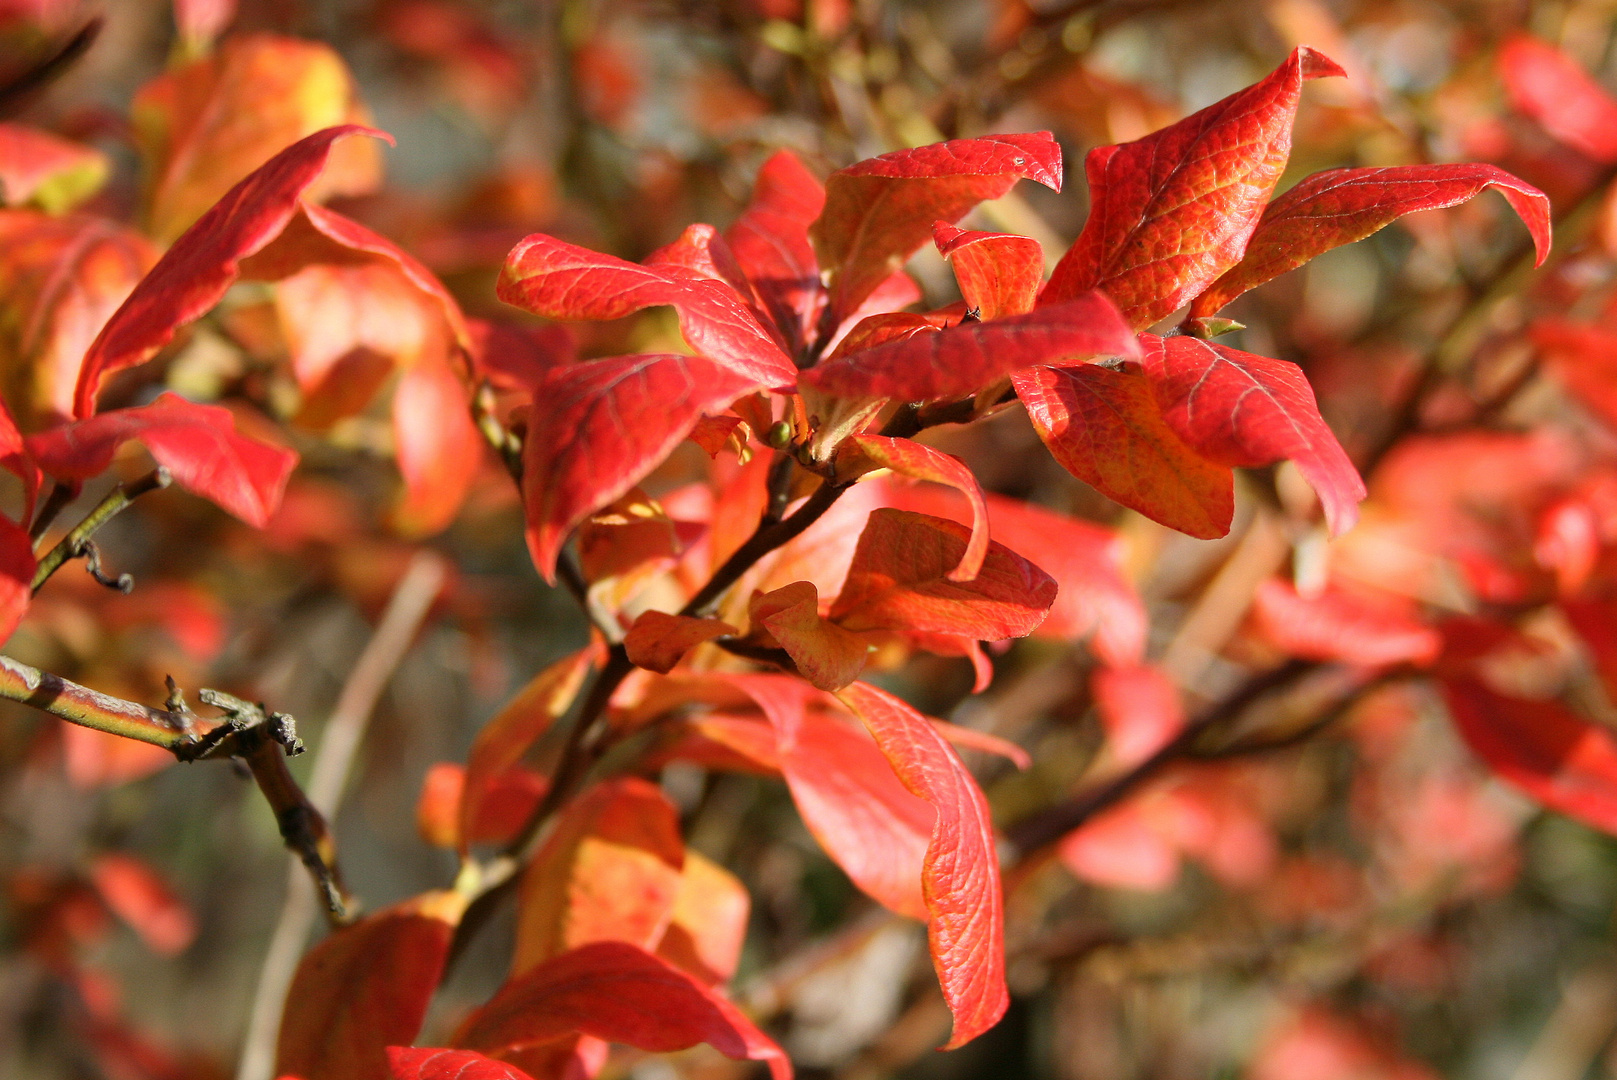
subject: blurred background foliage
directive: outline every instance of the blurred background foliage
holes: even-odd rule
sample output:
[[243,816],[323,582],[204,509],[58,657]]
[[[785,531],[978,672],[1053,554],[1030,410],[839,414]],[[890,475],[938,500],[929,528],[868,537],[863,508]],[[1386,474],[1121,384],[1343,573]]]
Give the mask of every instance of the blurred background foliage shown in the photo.
[[[788,146],[819,172],[898,147],[998,131],[1053,129],[1067,154],[1065,193],[1025,186],[976,212],[972,226],[1034,235],[1056,259],[1087,213],[1080,163],[1089,147],[1135,138],[1260,78],[1296,43],[1314,45],[1352,73],[1307,91],[1288,180],[1328,166],[1491,160],[1550,192],[1559,212],[1590,205],[1557,268],[1485,310],[1417,421],[1442,431],[1508,387],[1508,403],[1462,440],[1395,458],[1375,474],[1364,524],[1328,551],[1287,468],[1247,475],[1230,539],[1194,542],[1118,509],[1054,465],[1017,409],[939,440],[996,490],[1113,526],[1150,618],[1151,647],[1197,709],[1280,657],[1245,618],[1257,585],[1287,562],[1299,583],[1325,573],[1380,583],[1443,613],[1514,603],[1544,648],[1522,680],[1584,666],[1563,629],[1478,570],[1532,577],[1535,509],[1615,444],[1555,378],[1540,378],[1525,328],[1536,314],[1600,311],[1614,270],[1598,202],[1610,170],[1510,109],[1494,60],[1501,42],[1522,31],[1557,45],[1604,81],[1617,18],[1613,0],[1045,0],[251,0],[234,15],[223,49],[265,33],[324,43],[354,80],[345,109],[394,134],[382,186],[333,204],[405,246],[446,280],[470,315],[510,319],[491,288],[506,251],[535,229],[637,259],[697,221],[729,224],[768,154]],[[881,913],[817,850],[778,782],[670,767],[663,785],[686,813],[690,845],[735,870],[754,897],[737,998],[769,1021],[807,1077],[935,1077],[1572,1080],[1617,1075],[1617,958],[1612,955],[1617,843],[1507,790],[1467,754],[1429,689],[1399,683],[1365,696],[1323,735],[1163,776],[1101,827],[1008,879],[1013,1010],[999,1028],[957,1054],[930,1053],[948,1027],[916,926]],[[155,1080],[230,1075],[285,880],[283,848],[253,787],[223,767],[173,765],[160,753],[11,707],[0,725],[0,1075]],[[126,599],[66,572],[42,596],[7,651],[64,676],[134,700],[161,701],[163,680],[223,686],[297,715],[312,742],[419,538],[398,527],[386,401],[331,425],[292,428],[303,462],[280,515],[262,535],[175,491],[149,496],[102,533],[107,559],[138,582]],[[449,529],[425,541],[451,558],[454,578],[379,705],[336,829],[348,883],[373,909],[449,879],[455,859],[417,836],[415,804],[430,766],[462,758],[479,724],[542,665],[585,642],[584,618],[530,568],[515,493],[491,457]],[[1238,301],[1242,348],[1303,363],[1339,438],[1357,456],[1377,445],[1422,357],[1527,244],[1499,199],[1410,218]],[[94,15],[105,20],[96,41],[15,117],[94,145],[109,158],[110,180],[85,209],[171,236],[196,209],[154,198],[135,94],[191,48],[163,0],[0,0],[0,63],[20,71]],[[994,686],[973,699],[967,662],[919,656],[888,680],[926,711],[1014,738],[1034,754],[1029,772],[970,755],[1006,821],[1062,796],[1107,762],[1083,647],[1029,640],[996,657]],[[171,358],[171,386],[236,389],[287,417],[296,412],[264,286],[242,286]],[[504,925],[487,930],[434,1007],[425,1043],[499,983]],[[677,332],[659,312],[576,331],[585,356],[646,348]],[[671,1059],[614,1058],[611,1075],[717,1077],[746,1069],[696,1050]],[[1330,687],[1306,681],[1251,723],[1284,730],[1312,718]],[[928,248],[909,267],[933,307],[956,299],[947,266]],[[657,495],[706,476],[706,458],[688,445],[646,486]],[[237,109],[250,125],[272,87],[244,77]],[[1595,687],[1595,715],[1617,716]]]

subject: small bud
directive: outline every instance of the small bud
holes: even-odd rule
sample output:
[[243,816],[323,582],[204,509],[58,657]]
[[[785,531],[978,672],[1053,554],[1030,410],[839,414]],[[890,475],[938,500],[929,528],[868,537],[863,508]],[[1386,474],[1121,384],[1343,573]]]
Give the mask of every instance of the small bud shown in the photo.
[[774,449],[783,449],[788,445],[792,436],[792,427],[789,422],[782,420],[772,425],[765,434],[765,442]]
[[1184,334],[1200,339],[1207,339],[1245,328],[1245,324],[1224,317],[1211,316],[1187,320],[1182,327]]

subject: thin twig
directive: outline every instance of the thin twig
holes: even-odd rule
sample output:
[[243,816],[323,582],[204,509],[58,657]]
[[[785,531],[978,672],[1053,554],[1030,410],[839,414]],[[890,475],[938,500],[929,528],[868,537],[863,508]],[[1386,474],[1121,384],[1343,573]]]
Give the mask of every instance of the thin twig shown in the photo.
[[[403,658],[443,584],[447,569],[442,556],[425,551],[417,555],[400,581],[374,633],[349,676],[327,723],[308,788],[310,801],[328,821],[334,820],[344,783],[371,714],[390,677]],[[294,862],[289,868],[285,900],[257,984],[237,1072],[237,1080],[270,1080],[273,1074],[276,1039],[285,998],[316,916],[314,892],[304,886],[299,866]]]
[[72,723],[122,737],[163,747],[182,760],[190,760],[201,747],[186,718],[178,714],[113,697],[27,665],[7,656],[0,655],[0,697],[25,704]]
[[87,552],[90,539],[104,525],[141,495],[167,487],[173,480],[167,468],[160,466],[150,473],[134,481],[114,488],[90,513],[39,560],[31,585],[33,592],[37,593],[47,580],[68,560],[84,556]]

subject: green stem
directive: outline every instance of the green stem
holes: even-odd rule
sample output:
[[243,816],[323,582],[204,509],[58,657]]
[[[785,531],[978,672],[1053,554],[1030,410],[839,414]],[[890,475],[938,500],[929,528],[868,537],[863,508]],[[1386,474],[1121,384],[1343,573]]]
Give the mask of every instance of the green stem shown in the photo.
[[199,741],[189,732],[185,718],[177,714],[112,697],[0,655],[0,698],[13,700],[47,712],[69,722],[122,737],[163,747],[184,760]]
[[114,489],[76,526],[39,560],[31,585],[33,593],[37,593],[43,585],[64,563],[85,553],[85,545],[98,530],[140,496],[151,491],[166,488],[172,481],[172,476],[166,468],[159,466],[156,470],[137,480]]

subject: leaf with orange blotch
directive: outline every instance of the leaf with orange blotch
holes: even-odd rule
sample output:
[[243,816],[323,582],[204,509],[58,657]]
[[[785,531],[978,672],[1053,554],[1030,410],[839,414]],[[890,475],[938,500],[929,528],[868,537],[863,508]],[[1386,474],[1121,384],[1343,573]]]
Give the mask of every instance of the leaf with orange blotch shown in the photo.
[[738,450],[745,447],[751,431],[740,417],[729,415],[699,417],[689,436],[690,440],[698,445],[712,458],[716,458],[728,447]]
[[354,124],[322,130],[284,149],[230,190],[170,247],[107,322],[86,353],[75,392],[74,415],[90,416],[103,377],[144,362],[170,341],[178,329],[209,311],[241,275],[240,262],[276,240],[300,209],[302,197],[321,176],[337,140],[358,133],[391,140],[385,133]]
[[[233,37],[216,53],[166,71],[136,93],[130,115],[148,167],[147,218],[151,234],[162,243],[174,240],[232,187],[287,146],[324,128],[363,122],[367,117],[348,67],[330,46],[316,42],[263,34]],[[310,192],[310,198],[361,194],[376,188],[381,178],[381,163],[374,146],[357,142],[337,153],[330,169]]]
[[970,582],[949,581],[949,573],[964,555],[971,531],[951,521],[905,511],[882,508],[872,512],[860,537],[842,589],[832,607],[829,617],[849,630],[890,629],[961,635],[987,641],[1027,635],[1042,622],[1056,599],[1057,585],[1049,575],[1006,547],[991,541],[980,573]]
[[962,230],[942,221],[934,224],[934,240],[940,254],[951,263],[964,303],[984,321],[1025,313],[1033,309],[1043,278],[1043,252],[1037,241],[1026,236]]
[[1009,1005],[1004,976],[1003,903],[995,838],[986,798],[958,757],[926,717],[901,700],[864,683],[854,683],[838,695],[863,720],[907,790],[930,803],[936,813],[923,869],[930,950],[946,1001],[954,1017],[954,1030],[944,1049],[958,1048],[995,1024]]
[[760,385],[705,357],[671,353],[601,358],[550,369],[536,392],[523,447],[523,489],[528,545],[535,564],[548,583],[554,584],[556,558],[570,531],[590,513],[612,502],[647,475],[683,440],[703,413],[717,410]]
[[105,183],[109,169],[107,157],[96,149],[64,139],[51,133],[18,124],[0,123],[0,203],[13,207],[31,204],[50,214],[60,214],[92,195]]
[[[489,778],[482,785],[473,820],[467,826],[466,844],[503,844],[513,839],[534,812],[548,787],[547,779],[530,769],[513,766]],[[424,777],[416,808],[417,831],[428,844],[448,849],[462,848],[460,811],[465,798],[465,768],[458,764],[444,762],[431,766]]]
[[684,854],[678,811],[657,786],[635,777],[615,777],[588,789],[565,807],[545,843],[523,874],[512,969],[515,976],[565,951],[593,941],[615,940],[653,949],[669,925],[680,886]]
[[1293,122],[1304,80],[1345,73],[1332,61],[1307,47],[1299,47],[1268,77],[1176,123],[1137,140],[1090,150],[1085,162],[1092,209],[1081,234],[1061,260],[1040,297],[1041,304],[1061,303],[1095,288],[1108,293],[1134,329],[1143,330],[1184,304],[1239,261],[1290,155]]
[[1199,538],[1218,538],[1228,533],[1234,510],[1234,476],[1229,467],[1207,459],[1185,444],[1164,418],[1148,378],[1136,372],[1086,365],[1038,367],[1016,373],[1012,382],[1036,430],[1060,465],[1113,500],[1171,528]]
[[924,920],[929,916],[922,884],[922,870],[936,815],[926,800],[907,790],[870,734],[840,714],[809,707],[817,696],[799,680],[783,676],[743,675],[731,679],[758,703],[775,732],[780,770],[806,827],[824,850],[862,891],[895,913]]
[[454,519],[462,505],[484,457],[486,443],[471,418],[469,396],[460,378],[441,356],[429,356],[404,372],[396,389],[392,408],[395,451],[405,490],[393,514],[393,524],[408,536],[421,537],[443,531]]
[[1173,739],[1184,726],[1185,716],[1178,689],[1163,670],[1154,666],[1141,664],[1124,667],[1097,667],[1091,675],[1091,689],[1101,723],[1113,756],[1121,767],[1131,767],[1146,759]]
[[826,296],[808,229],[821,212],[825,202],[824,187],[789,150],[779,150],[765,162],[758,173],[750,204],[724,234],[737,260],[750,282],[759,303],[771,316],[793,356],[801,349],[814,329]]
[[755,628],[760,627],[789,654],[803,678],[820,690],[836,690],[853,681],[864,667],[869,649],[864,639],[823,618],[819,613],[818,591],[812,582],[800,581],[752,598],[749,607],[750,620]]
[[490,796],[489,788],[495,779],[516,764],[557,718],[565,713],[577,695],[591,666],[600,662],[603,648],[594,642],[579,651],[557,660],[528,682],[504,707],[480,729],[467,756],[464,792],[459,809],[461,853],[465,854],[467,838],[476,831],[474,824],[481,818],[483,804]]
[[149,405],[118,410],[71,422],[25,438],[26,449],[43,471],[61,480],[86,480],[107,470],[119,446],[129,440],[140,441],[182,488],[209,499],[247,523],[263,528],[278,505],[287,480],[298,459],[295,452],[237,433],[233,414],[224,407],[196,404],[167,391]]
[[642,949],[622,941],[597,941],[566,952],[508,981],[496,995],[467,1019],[454,1040],[460,1046],[506,1057],[575,1032],[653,1052],[674,1052],[704,1041],[731,1059],[766,1061],[775,1080],[791,1080],[791,1067],[784,1053],[731,1004],[692,977]]
[[87,349],[113,313],[158,259],[158,251],[140,234],[101,218],[77,215],[56,218],[25,210],[0,210],[0,358],[0,371],[5,372],[7,398],[31,427],[35,418],[70,416],[73,412],[74,390]]
[[535,1080],[528,1073],[509,1063],[492,1059],[474,1051],[434,1048],[391,1046],[386,1049],[391,1080]]
[[742,297],[728,284],[678,265],[645,266],[569,244],[544,234],[532,234],[516,246],[508,256],[495,289],[500,300],[536,314],[562,320],[606,320],[622,318],[650,306],[674,306],[684,338],[697,354],[752,387],[788,387],[796,382],[796,368]]
[[1068,302],[989,322],[967,321],[935,333],[916,333],[828,362],[803,373],[801,383],[827,395],[845,398],[882,398],[907,402],[965,398],[1026,367],[1081,361],[1100,356],[1140,356],[1140,346],[1110,300],[1100,293],[1088,293]]
[[1300,596],[1292,585],[1279,579],[1271,579],[1260,585],[1253,597],[1252,621],[1262,638],[1293,657],[1375,667],[1397,664],[1430,667],[1442,650],[1442,637],[1436,629],[1420,622],[1409,605],[1386,601],[1378,605],[1351,593],[1333,590],[1314,597]]
[[427,892],[334,931],[303,957],[286,998],[276,1051],[276,1075],[292,1075],[304,1080],[384,1080],[389,1075],[385,1047],[413,1042],[443,970],[453,933],[465,908],[464,898],[450,891]]
[[32,596],[32,580],[37,566],[28,531],[0,513],[0,645],[9,638],[28,610]]
[[[991,537],[1048,571],[1060,586],[1048,618],[1034,631],[1034,637],[1066,640],[1090,635],[1093,652],[1105,663],[1118,666],[1138,663],[1143,655],[1147,625],[1145,612],[1139,597],[1123,573],[1123,550],[1120,535],[1104,526],[1071,517],[1016,499],[991,494],[987,496]],[[886,505],[968,523],[970,510],[960,494],[933,486],[889,486],[883,497]]]
[[1517,698],[1499,694],[1472,680],[1444,679],[1442,685],[1451,716],[1467,744],[1500,777],[1550,808],[1608,833],[1617,834],[1617,739],[1603,726],[1578,717],[1557,700]]
[[739,634],[737,628],[719,619],[694,617],[648,610],[639,615],[623,641],[629,660],[638,667],[664,674],[672,670],[689,650],[697,645],[718,637]]
[[1571,57],[1547,43],[1521,33],[1510,37],[1498,53],[1499,72],[1512,105],[1545,129],[1551,136],[1589,158],[1602,163],[1617,162],[1617,101]]
[[955,222],[979,202],[1004,196],[1019,179],[1029,178],[1059,192],[1062,179],[1060,148],[1048,131],[959,139],[881,155],[832,173],[825,183],[825,206],[810,231],[820,268],[828,274],[831,308],[837,321],[852,313],[868,295],[931,238],[934,221]]
[[1491,188],[1500,192],[1529,228],[1539,266],[1548,255],[1551,241],[1550,203],[1545,193],[1493,165],[1471,163],[1326,170],[1306,177],[1268,205],[1247,244],[1241,260],[1193,300],[1189,314],[1190,319],[1210,316],[1241,294],[1303,264],[1333,248],[1365,238],[1408,213],[1456,206]]
[[750,908],[750,897],[741,882],[727,870],[694,851],[687,851],[671,922],[656,948],[657,955],[709,985],[723,985],[734,973],[741,958]]
[[971,535],[961,562],[946,575],[950,581],[967,582],[978,576],[990,541],[986,500],[979,482],[966,464],[957,458],[912,440],[872,435],[854,435],[841,445],[836,461],[837,475],[844,478],[856,476],[873,467],[885,469],[918,480],[930,481],[954,488],[965,496],[972,510]]
[[1367,494],[1361,477],[1322,417],[1304,373],[1296,365],[1184,336],[1161,338],[1142,334],[1146,341],[1144,367],[1169,426],[1191,447],[1212,460],[1229,466],[1254,467],[1291,459],[1319,496],[1332,535],[1339,535],[1351,528],[1358,518],[1358,504]]

